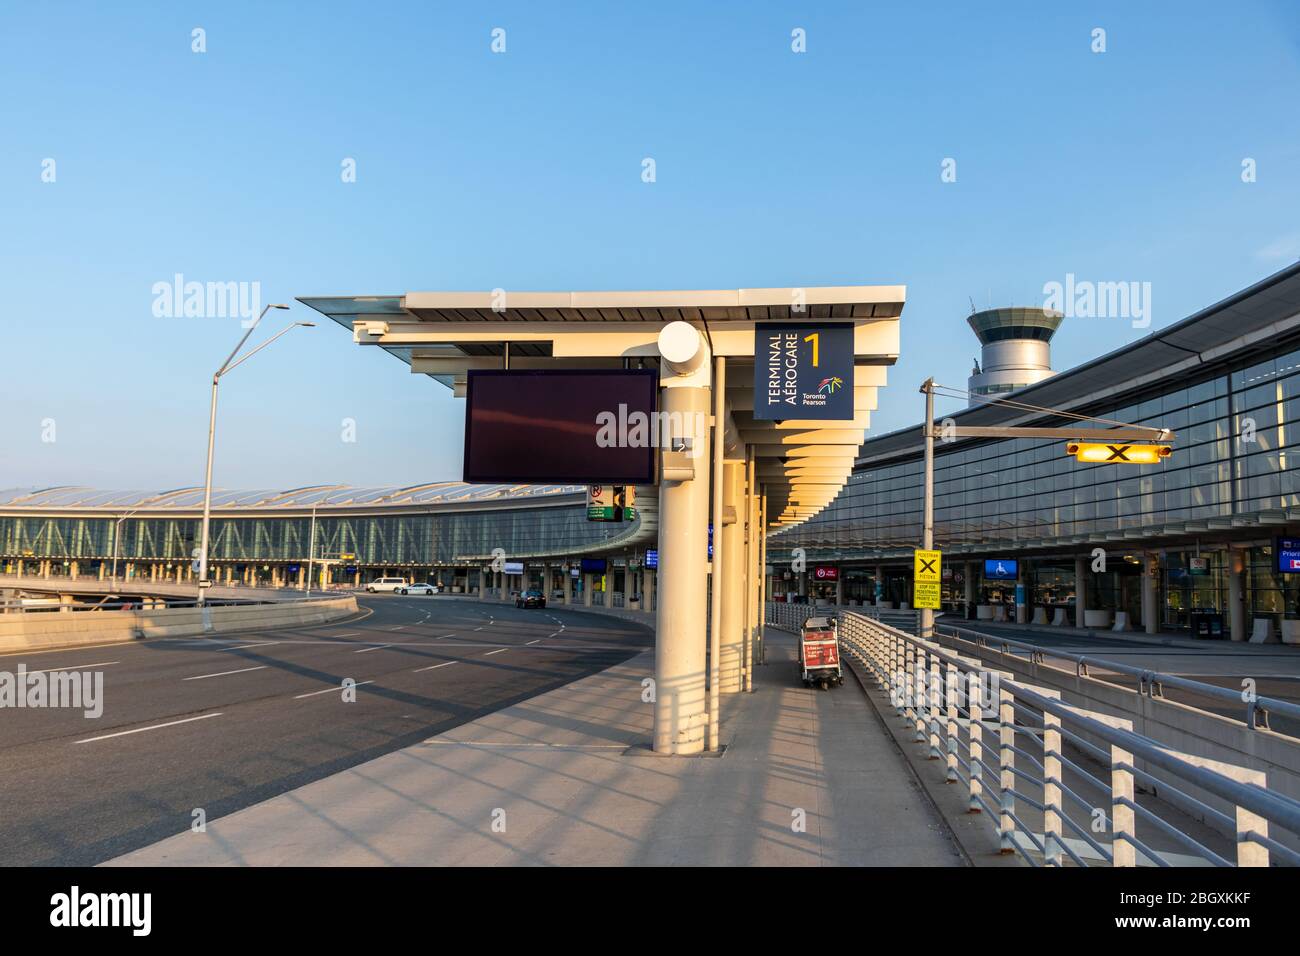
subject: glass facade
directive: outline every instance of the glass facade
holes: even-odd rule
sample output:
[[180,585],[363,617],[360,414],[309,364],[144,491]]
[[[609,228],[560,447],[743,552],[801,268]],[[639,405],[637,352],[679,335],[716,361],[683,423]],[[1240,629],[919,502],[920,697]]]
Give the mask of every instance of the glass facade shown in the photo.
[[[1269,526],[1233,532],[1235,518],[1268,513],[1280,534],[1289,509],[1300,508],[1300,350],[1292,344],[1200,380],[1174,379],[1131,400],[1089,410],[1096,417],[1175,430],[1175,454],[1153,466],[1083,465],[1065,454],[1062,440],[992,440],[936,446],[934,537],[937,549],[960,545],[969,553],[1022,555],[1032,548],[1024,577],[1033,606],[1073,606],[1075,553],[1087,553],[1086,541],[1120,533],[1133,541],[1107,546],[1115,558],[1106,572],[1090,574],[1090,606],[1128,611],[1136,621],[1142,603],[1140,558],[1124,549],[1160,550],[1161,627],[1186,628],[1193,610],[1226,607],[1228,543],[1235,544],[1246,560],[1243,587],[1248,615],[1296,618],[1300,577],[1275,573]],[[773,536],[768,549],[773,565],[787,561],[793,547],[804,547],[808,561],[878,563],[908,558],[922,536],[923,460],[915,454],[855,472],[832,504],[810,521]],[[1161,547],[1158,537],[1167,526],[1207,520],[1203,540],[1192,546]],[[1006,585],[979,580],[975,591],[980,601],[1006,601]],[[845,597],[870,599],[871,584],[847,573]],[[890,581],[896,570],[886,573],[886,600],[906,600],[907,590]],[[964,588],[945,583],[948,600],[964,600]]]
[[[585,505],[370,515],[319,515],[316,520],[316,558],[350,554],[358,566],[422,566],[483,560],[499,547],[511,555],[573,551],[576,555],[626,533],[632,526],[587,521]],[[73,560],[113,558],[115,517],[16,515],[0,515],[0,559],[19,558]],[[220,517],[212,519],[211,561],[306,561],[310,555],[312,518],[308,516]],[[189,561],[199,541],[200,518],[141,516],[124,519],[116,551],[119,560]]]

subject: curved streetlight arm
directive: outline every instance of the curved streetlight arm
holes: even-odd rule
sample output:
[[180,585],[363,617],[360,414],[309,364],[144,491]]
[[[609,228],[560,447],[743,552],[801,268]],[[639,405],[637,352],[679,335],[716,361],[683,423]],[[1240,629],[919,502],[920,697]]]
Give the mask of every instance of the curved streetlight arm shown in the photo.
[[296,327],[314,327],[315,323],[309,322],[295,322],[285,328],[233,362],[227,360],[227,364],[213,376],[218,378],[232,370],[253,356]]
[[267,304],[262,310],[258,317],[250,324],[238,343],[214,375],[214,379],[218,378],[228,370],[232,361],[242,348],[257,326],[268,311],[273,308],[287,310],[289,306],[282,304]]

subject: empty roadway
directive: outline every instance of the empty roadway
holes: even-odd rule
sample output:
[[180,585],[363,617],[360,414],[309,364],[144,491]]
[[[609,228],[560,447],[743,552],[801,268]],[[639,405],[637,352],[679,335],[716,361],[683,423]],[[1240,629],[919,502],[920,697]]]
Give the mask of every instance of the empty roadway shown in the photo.
[[[0,709],[0,864],[91,865],[189,828],[200,808],[208,821],[619,663],[652,644],[649,628],[613,618],[556,608],[527,610],[454,598],[375,595],[360,597],[361,614],[336,624],[225,635],[216,639],[184,638],[0,656],[0,671],[86,669],[104,674],[104,707],[102,717],[88,720],[80,709]],[[355,681],[355,702],[344,701],[343,680]]]

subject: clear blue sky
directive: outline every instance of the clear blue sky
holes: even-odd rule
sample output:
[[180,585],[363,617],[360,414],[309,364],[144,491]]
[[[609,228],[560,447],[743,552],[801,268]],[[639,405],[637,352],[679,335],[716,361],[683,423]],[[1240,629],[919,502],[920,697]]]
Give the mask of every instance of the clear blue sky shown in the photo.
[[[0,275],[4,285],[0,360],[0,487],[78,483],[108,488],[184,486],[201,482],[210,374],[241,333],[237,319],[155,318],[151,286],[178,273],[197,281],[261,281],[264,303],[315,294],[392,294],[415,290],[693,288],[898,283],[908,286],[900,358],[872,423],[877,434],[916,421],[921,379],[963,384],[978,346],[963,321],[970,304],[1040,303],[1046,281],[1151,281],[1154,328],[1168,324],[1300,258],[1300,16],[1295,3],[584,3],[9,3],[0,18]],[[359,348],[333,323],[290,334],[226,379],[219,429],[218,485],[275,488],[330,481],[383,484],[459,478],[463,404],[381,351]],[[1054,344],[1055,366],[1064,369],[1143,335],[1123,319],[1068,319]],[[957,183],[939,181],[943,158],[957,159]],[[507,53],[490,52],[492,28],[506,29]],[[192,28],[206,29],[207,53],[191,53]],[[790,52],[793,28],[807,30],[807,53]],[[1107,53],[1091,53],[1093,27],[1106,29]],[[642,158],[656,159],[657,183],[641,182]],[[1257,160],[1258,182],[1240,181],[1244,157]],[[340,182],[340,163],[355,158],[357,183]],[[357,442],[340,441],[342,419],[356,420]],[[56,182],[41,182],[44,159],[56,160]],[[43,420],[54,419],[56,441],[42,442]],[[317,317],[295,302],[291,318]]]

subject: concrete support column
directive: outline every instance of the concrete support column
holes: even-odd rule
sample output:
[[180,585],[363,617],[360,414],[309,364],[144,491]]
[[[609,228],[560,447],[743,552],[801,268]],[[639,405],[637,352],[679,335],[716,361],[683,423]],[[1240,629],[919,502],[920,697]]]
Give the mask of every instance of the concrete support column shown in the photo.
[[1230,637],[1233,642],[1246,641],[1249,637],[1246,627],[1246,614],[1244,596],[1244,556],[1240,551],[1228,550],[1228,618]]
[[964,595],[968,615],[973,618],[974,614],[968,610],[977,600],[977,562],[967,561],[964,566],[965,570]]
[[[721,619],[719,669],[719,692],[724,693],[738,693],[742,688],[745,601],[744,496],[745,463],[727,461],[723,466],[724,513],[734,515],[734,519],[722,526],[720,541],[723,550],[721,582],[716,583],[715,599],[721,598]],[[719,543],[719,536],[715,531],[715,548]]]
[[842,575],[843,573],[843,568],[837,568],[837,572],[835,584],[835,606],[844,606],[843,581]]
[[642,610],[648,612],[654,612],[655,608],[655,585],[657,572],[647,568],[643,573]]
[[105,562],[101,560],[98,566],[97,578],[102,581],[106,575],[106,567]]
[[593,572],[582,572],[583,605],[590,608],[593,604]]
[[568,605],[572,604],[573,594],[573,578],[570,570],[564,571],[563,586],[563,604]]
[[1088,608],[1089,574],[1089,561],[1087,556],[1075,556],[1075,584],[1076,598],[1075,605],[1075,627],[1084,627],[1086,620],[1086,612]]
[[1145,633],[1154,634],[1159,633],[1158,578],[1160,570],[1159,559],[1156,555],[1144,555],[1143,560],[1142,591],[1142,616]]
[[1018,563],[1018,569],[1015,587],[1015,622],[1023,624],[1028,622],[1029,614],[1028,605],[1029,601],[1027,579],[1027,562],[1022,558]]
[[671,385],[662,390],[661,409],[682,423],[694,443],[685,458],[693,468],[693,476],[686,480],[664,480],[660,485],[659,570],[661,590],[656,619],[654,751],[666,754],[695,754],[704,751],[707,720],[706,697],[706,632],[707,556],[711,465],[707,429],[693,427],[696,422],[707,421],[710,411],[710,388],[691,385]]

